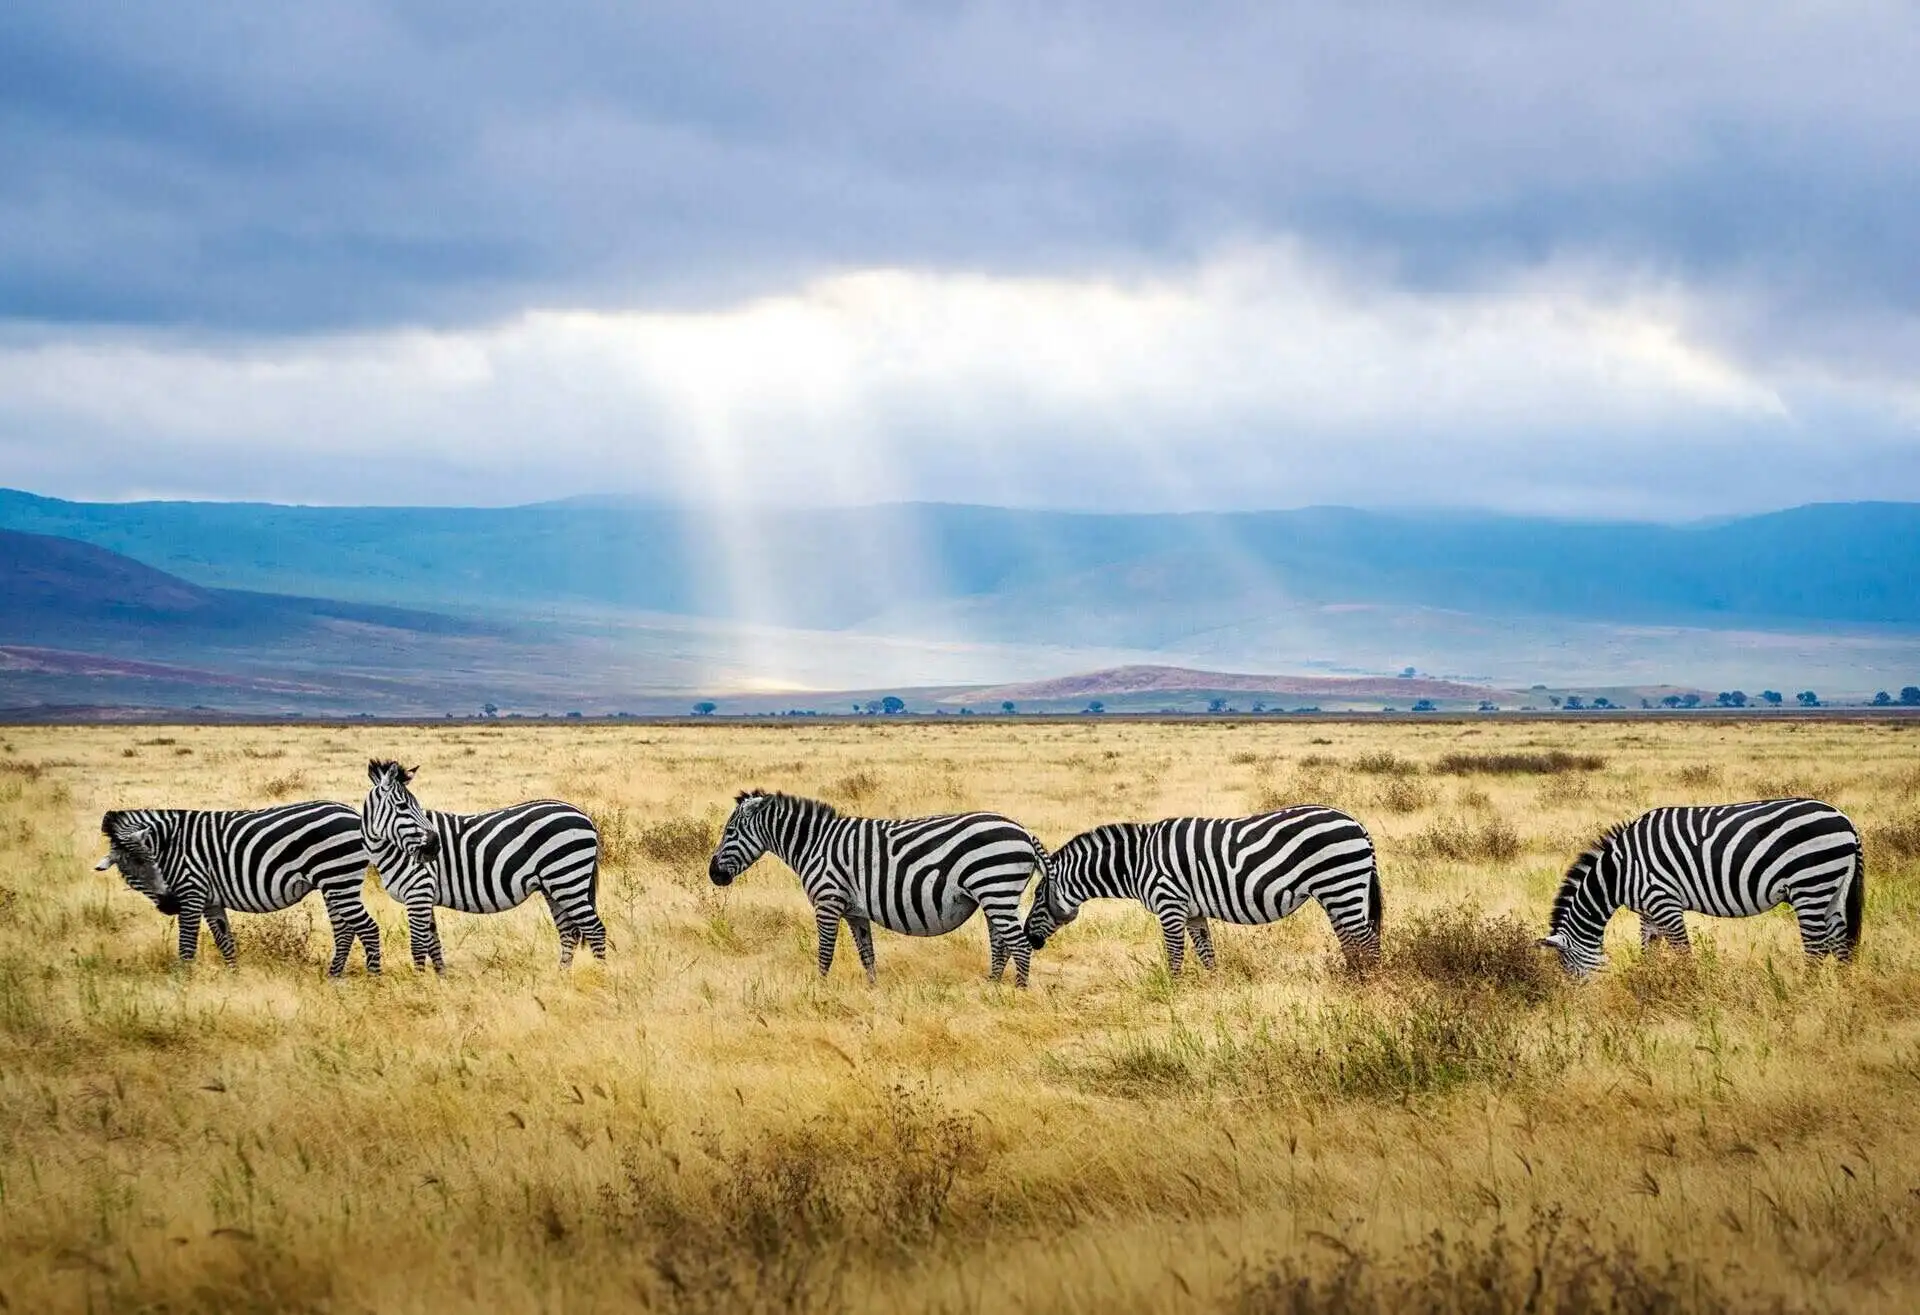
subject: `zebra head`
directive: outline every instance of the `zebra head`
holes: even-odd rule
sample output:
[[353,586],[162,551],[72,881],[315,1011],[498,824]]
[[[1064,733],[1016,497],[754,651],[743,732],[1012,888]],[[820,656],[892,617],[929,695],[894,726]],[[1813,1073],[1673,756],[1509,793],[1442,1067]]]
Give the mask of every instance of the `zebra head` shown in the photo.
[[1048,871],[1037,884],[1033,901],[1025,920],[1024,931],[1030,947],[1036,950],[1043,948],[1047,941],[1056,930],[1074,921],[1078,915],[1078,905],[1069,906],[1062,898],[1060,884],[1052,873]]
[[102,820],[102,832],[109,842],[109,853],[94,868],[102,872],[117,866],[130,888],[150,899],[158,910],[169,916],[177,915],[180,906],[178,897],[172,890],[157,860],[159,838],[154,827],[139,815],[115,810],[107,812]]
[[771,842],[767,813],[773,797],[760,790],[742,791],[736,798],[736,805],[725,826],[709,865],[709,878],[715,886],[727,887],[768,849]]
[[363,809],[363,829],[369,844],[399,851],[404,857],[424,867],[429,867],[439,858],[440,840],[426,813],[409,788],[409,784],[418,768],[408,769],[396,761],[370,760],[367,773],[372,784]]
[[1584,978],[1604,965],[1603,938],[1606,924],[1619,905],[1616,893],[1621,887],[1623,860],[1610,834],[1573,861],[1556,896],[1550,917],[1549,934],[1536,942],[1539,947],[1556,951],[1564,970],[1573,977]]

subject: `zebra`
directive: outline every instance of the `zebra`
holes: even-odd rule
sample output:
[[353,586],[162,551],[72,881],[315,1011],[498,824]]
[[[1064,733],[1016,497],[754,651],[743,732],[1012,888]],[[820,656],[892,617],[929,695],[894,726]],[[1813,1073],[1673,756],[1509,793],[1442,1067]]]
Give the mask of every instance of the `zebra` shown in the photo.
[[1076,918],[1087,898],[1138,898],[1160,923],[1170,973],[1181,974],[1187,937],[1208,971],[1216,967],[1208,918],[1241,924],[1264,924],[1288,916],[1310,898],[1320,901],[1351,967],[1362,968],[1379,960],[1383,905],[1374,846],[1363,824],[1332,807],[1300,805],[1240,818],[1176,817],[1149,823],[1108,823],[1073,837],[1054,854],[1051,870],[1041,881],[1024,925],[1027,942],[1041,949],[1055,930]]
[[1556,951],[1568,974],[1585,977],[1604,963],[1602,942],[1606,924],[1620,907],[1640,914],[1643,947],[1661,939],[1684,951],[1689,945],[1683,910],[1724,917],[1758,915],[1785,903],[1793,908],[1805,953],[1811,960],[1830,953],[1845,962],[1859,945],[1865,888],[1865,855],[1858,829],[1844,813],[1816,799],[1791,798],[1694,807],[1660,807],[1612,828],[1572,863],[1554,900],[1547,934],[1537,944]]
[[238,957],[228,911],[269,912],[290,908],[318,888],[326,905],[335,944],[327,975],[342,975],[355,938],[362,943],[367,972],[378,975],[382,966],[379,932],[361,897],[369,861],[358,814],[347,804],[317,801],[249,810],[116,809],[103,815],[101,829],[110,849],[94,870],[118,868],[127,884],[165,915],[178,917],[178,952],[181,962],[192,962],[198,951],[200,922],[205,921],[226,964],[233,965]]
[[1001,981],[1009,956],[1016,963],[1015,987],[1027,986],[1031,954],[1018,922],[1019,904],[1031,874],[1045,871],[1049,859],[1044,845],[1021,824],[997,813],[978,812],[907,819],[846,817],[824,801],[752,789],[739,794],[708,867],[713,885],[726,887],[764,854],[771,851],[797,873],[816,916],[819,974],[829,974],[841,920],[847,923],[869,984],[877,980],[871,924],[909,935],[937,936],[960,928],[978,908],[985,914],[990,942],[990,980]]
[[472,913],[498,913],[517,907],[537,891],[545,898],[561,940],[560,966],[569,966],[577,946],[585,942],[598,960],[606,958],[606,930],[596,908],[600,850],[598,830],[587,814],[571,804],[551,799],[525,802],[485,813],[461,814],[424,810],[408,787],[416,771],[391,760],[370,760],[367,772],[372,785],[363,807],[366,841],[388,892],[406,907],[413,964],[445,972],[434,910],[436,906]]

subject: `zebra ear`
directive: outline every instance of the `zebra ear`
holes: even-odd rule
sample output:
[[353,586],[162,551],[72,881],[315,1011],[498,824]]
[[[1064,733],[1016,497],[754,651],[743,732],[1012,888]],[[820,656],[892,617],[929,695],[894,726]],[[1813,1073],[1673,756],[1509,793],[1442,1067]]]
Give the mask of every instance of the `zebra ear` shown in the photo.
[[420,769],[418,765],[411,768],[401,770],[401,779],[403,784],[410,783]]
[[383,764],[377,760],[369,759],[368,764],[368,776],[370,781],[377,784],[381,781]]
[[1557,951],[1566,949],[1566,942],[1563,934],[1556,932],[1538,940],[1535,945],[1539,948],[1552,949]]

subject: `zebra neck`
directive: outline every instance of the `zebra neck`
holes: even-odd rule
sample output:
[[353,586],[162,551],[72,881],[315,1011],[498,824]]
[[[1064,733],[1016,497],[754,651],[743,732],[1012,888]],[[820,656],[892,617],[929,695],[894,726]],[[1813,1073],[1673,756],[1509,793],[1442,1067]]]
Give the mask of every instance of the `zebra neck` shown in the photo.
[[1560,921],[1552,930],[1572,933],[1589,940],[1596,940],[1612,916],[1622,905],[1624,896],[1616,881],[1603,875],[1597,863],[1579,877]]
[[822,808],[808,800],[785,798],[776,801],[777,808],[769,808],[767,819],[767,848],[796,872],[806,872],[824,846],[830,815]]

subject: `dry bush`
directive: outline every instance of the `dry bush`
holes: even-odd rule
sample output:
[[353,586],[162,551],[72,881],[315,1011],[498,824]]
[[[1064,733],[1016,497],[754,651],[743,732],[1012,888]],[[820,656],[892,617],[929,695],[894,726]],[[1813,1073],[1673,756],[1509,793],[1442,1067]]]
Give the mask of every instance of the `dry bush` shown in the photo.
[[883,784],[882,778],[874,772],[863,768],[841,777],[826,786],[823,792],[825,798],[837,806],[854,807],[871,798],[878,792]]
[[1512,1237],[1504,1223],[1496,1223],[1489,1238],[1453,1237],[1440,1230],[1391,1257],[1320,1234],[1315,1237],[1330,1255],[1323,1261],[1298,1253],[1271,1259],[1263,1269],[1242,1268],[1223,1306],[1236,1315],[1533,1315],[1552,1311],[1564,1315],[1707,1315],[1768,1307],[1731,1293],[1728,1279],[1672,1258],[1648,1260],[1627,1240],[1601,1241],[1591,1224],[1567,1221],[1557,1207],[1535,1207],[1523,1238]]
[[712,823],[704,819],[685,815],[678,817],[668,818],[639,828],[636,841],[638,850],[645,857],[657,863],[673,866],[704,863],[712,854],[718,843],[718,833]]
[[1409,776],[1393,776],[1388,778],[1374,794],[1375,804],[1386,811],[1397,814],[1409,814],[1429,806],[1433,801],[1433,793],[1417,779]]
[[[1361,755],[1351,763],[1352,770],[1366,775],[1405,776],[1416,774],[1420,769],[1416,762],[1402,758],[1390,750],[1380,750]],[[1302,765],[1307,765],[1307,761],[1303,758]]]
[[15,776],[28,781],[37,781],[41,778],[43,770],[41,764],[36,762],[18,761],[0,761],[0,774]]
[[1519,834],[1501,817],[1497,815],[1478,821],[1457,817],[1436,819],[1411,840],[1411,852],[1418,857],[1461,861],[1508,862],[1520,855],[1522,844]]
[[1414,916],[1392,931],[1386,962],[1391,974],[1416,977],[1432,984],[1466,992],[1487,990],[1528,1002],[1544,1001],[1560,987],[1563,976],[1557,957],[1536,947],[1538,932],[1511,914],[1488,918],[1469,905]]
[[1869,843],[1899,861],[1909,861],[1920,857],[1920,812],[1913,812],[1869,828],[1867,838]]
[[1603,755],[1552,750],[1545,752],[1451,752],[1444,755],[1435,763],[1433,770],[1437,773],[1455,775],[1482,774],[1505,775],[1558,775],[1570,772],[1594,772],[1606,769],[1607,760]]
[[1542,808],[1564,807],[1588,802],[1592,797],[1592,789],[1587,778],[1581,776],[1564,775],[1547,778],[1537,790],[1537,799]]
[[312,961],[309,950],[316,924],[312,912],[302,907],[276,913],[254,914],[232,919],[239,955],[243,960],[287,964],[306,964]]
[[260,792],[270,799],[277,801],[285,800],[297,794],[305,792],[309,789],[309,781],[304,773],[294,770],[268,779],[259,786]]
[[1718,785],[1722,778],[1721,770],[1716,765],[1705,763],[1682,765],[1675,773],[1675,779],[1679,784],[1692,788],[1705,788]]

